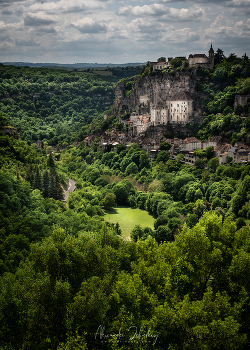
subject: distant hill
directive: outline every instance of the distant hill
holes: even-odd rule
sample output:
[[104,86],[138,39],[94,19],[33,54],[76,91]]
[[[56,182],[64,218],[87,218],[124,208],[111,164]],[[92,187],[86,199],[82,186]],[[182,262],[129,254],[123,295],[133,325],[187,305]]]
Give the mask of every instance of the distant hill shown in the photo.
[[142,66],[146,64],[146,62],[144,63],[139,63],[137,62],[133,63],[115,64],[111,63],[107,64],[105,63],[101,64],[97,63],[81,63],[69,64],[49,63],[40,63],[20,62],[0,62],[4,65],[24,66],[35,67],[46,67],[63,68],[61,67],[70,68],[94,68],[113,67],[117,67],[138,66]]

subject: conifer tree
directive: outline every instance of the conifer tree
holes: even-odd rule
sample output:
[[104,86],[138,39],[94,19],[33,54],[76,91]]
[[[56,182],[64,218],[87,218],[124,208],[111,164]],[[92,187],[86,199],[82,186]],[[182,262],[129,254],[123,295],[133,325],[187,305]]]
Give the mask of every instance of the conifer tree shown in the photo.
[[54,159],[53,161],[52,153],[50,153],[48,158],[47,161],[47,166],[51,168],[54,168],[55,166]]
[[35,189],[39,189],[42,193],[43,191],[43,186],[41,174],[38,167],[36,167],[36,170],[33,183],[33,188]]
[[55,178],[54,176],[55,182],[55,195],[54,199],[61,200],[63,199],[63,191],[60,181],[59,177],[57,172],[55,170]]
[[49,174],[47,170],[45,170],[45,172],[43,174],[43,196],[46,198],[50,197],[49,196],[49,185],[50,183]]
[[55,187],[55,183],[54,170],[53,172],[51,168],[49,175],[49,197],[51,198],[55,198],[55,192],[56,194]]
[[26,170],[25,179],[27,181],[31,183],[32,185],[34,181],[34,171],[31,163],[27,168]]

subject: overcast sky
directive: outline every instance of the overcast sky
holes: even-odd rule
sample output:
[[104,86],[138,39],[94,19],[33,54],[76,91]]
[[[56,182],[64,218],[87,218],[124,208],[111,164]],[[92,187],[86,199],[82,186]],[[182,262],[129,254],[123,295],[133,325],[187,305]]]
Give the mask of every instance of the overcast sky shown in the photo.
[[56,63],[81,63],[85,62],[100,63],[119,63],[155,61],[158,57],[187,56],[191,53],[207,53],[212,41],[215,51],[219,48],[223,50],[226,55],[234,53],[241,57],[245,52],[250,56],[250,0],[200,0],[196,1],[188,0],[126,0],[122,1],[108,0],[0,0],[0,62],[9,61]]

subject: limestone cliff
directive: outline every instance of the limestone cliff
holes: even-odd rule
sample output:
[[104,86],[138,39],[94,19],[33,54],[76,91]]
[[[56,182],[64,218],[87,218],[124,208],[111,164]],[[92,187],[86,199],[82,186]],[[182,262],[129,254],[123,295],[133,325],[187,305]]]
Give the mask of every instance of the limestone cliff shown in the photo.
[[[131,113],[134,109],[140,113],[144,113],[149,112],[150,102],[151,102],[157,105],[165,105],[166,101],[171,99],[176,94],[181,91],[187,91],[191,93],[194,101],[194,115],[198,116],[202,114],[202,95],[195,90],[195,85],[200,81],[201,77],[196,74],[196,70],[192,69],[191,71],[180,72],[175,72],[175,74],[165,73],[160,72],[147,75],[142,78],[139,76],[124,80],[117,84],[115,91],[115,101],[113,109],[113,114],[118,115],[120,108]],[[148,94],[148,101],[145,103],[140,103],[140,97]],[[128,91],[126,83],[134,81],[134,84],[131,91]]]

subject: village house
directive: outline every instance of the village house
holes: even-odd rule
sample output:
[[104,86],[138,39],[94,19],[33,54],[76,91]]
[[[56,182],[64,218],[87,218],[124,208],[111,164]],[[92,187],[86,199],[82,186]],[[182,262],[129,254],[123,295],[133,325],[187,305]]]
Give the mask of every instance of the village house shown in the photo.
[[36,143],[37,147],[40,149],[42,149],[42,141],[41,140],[37,140]]
[[192,151],[196,149],[201,149],[201,141],[194,137],[189,137],[182,141],[182,142],[180,146],[180,150],[181,152],[185,151],[187,152]]
[[213,136],[208,139],[208,140],[203,142],[202,145],[202,149],[204,149],[204,151],[207,147],[211,146],[214,147],[214,150],[221,141],[222,137],[220,136]]
[[171,60],[174,58],[170,57],[169,57],[167,61],[157,62],[150,62],[150,67],[154,70],[152,71],[161,70],[165,68],[171,67]]

